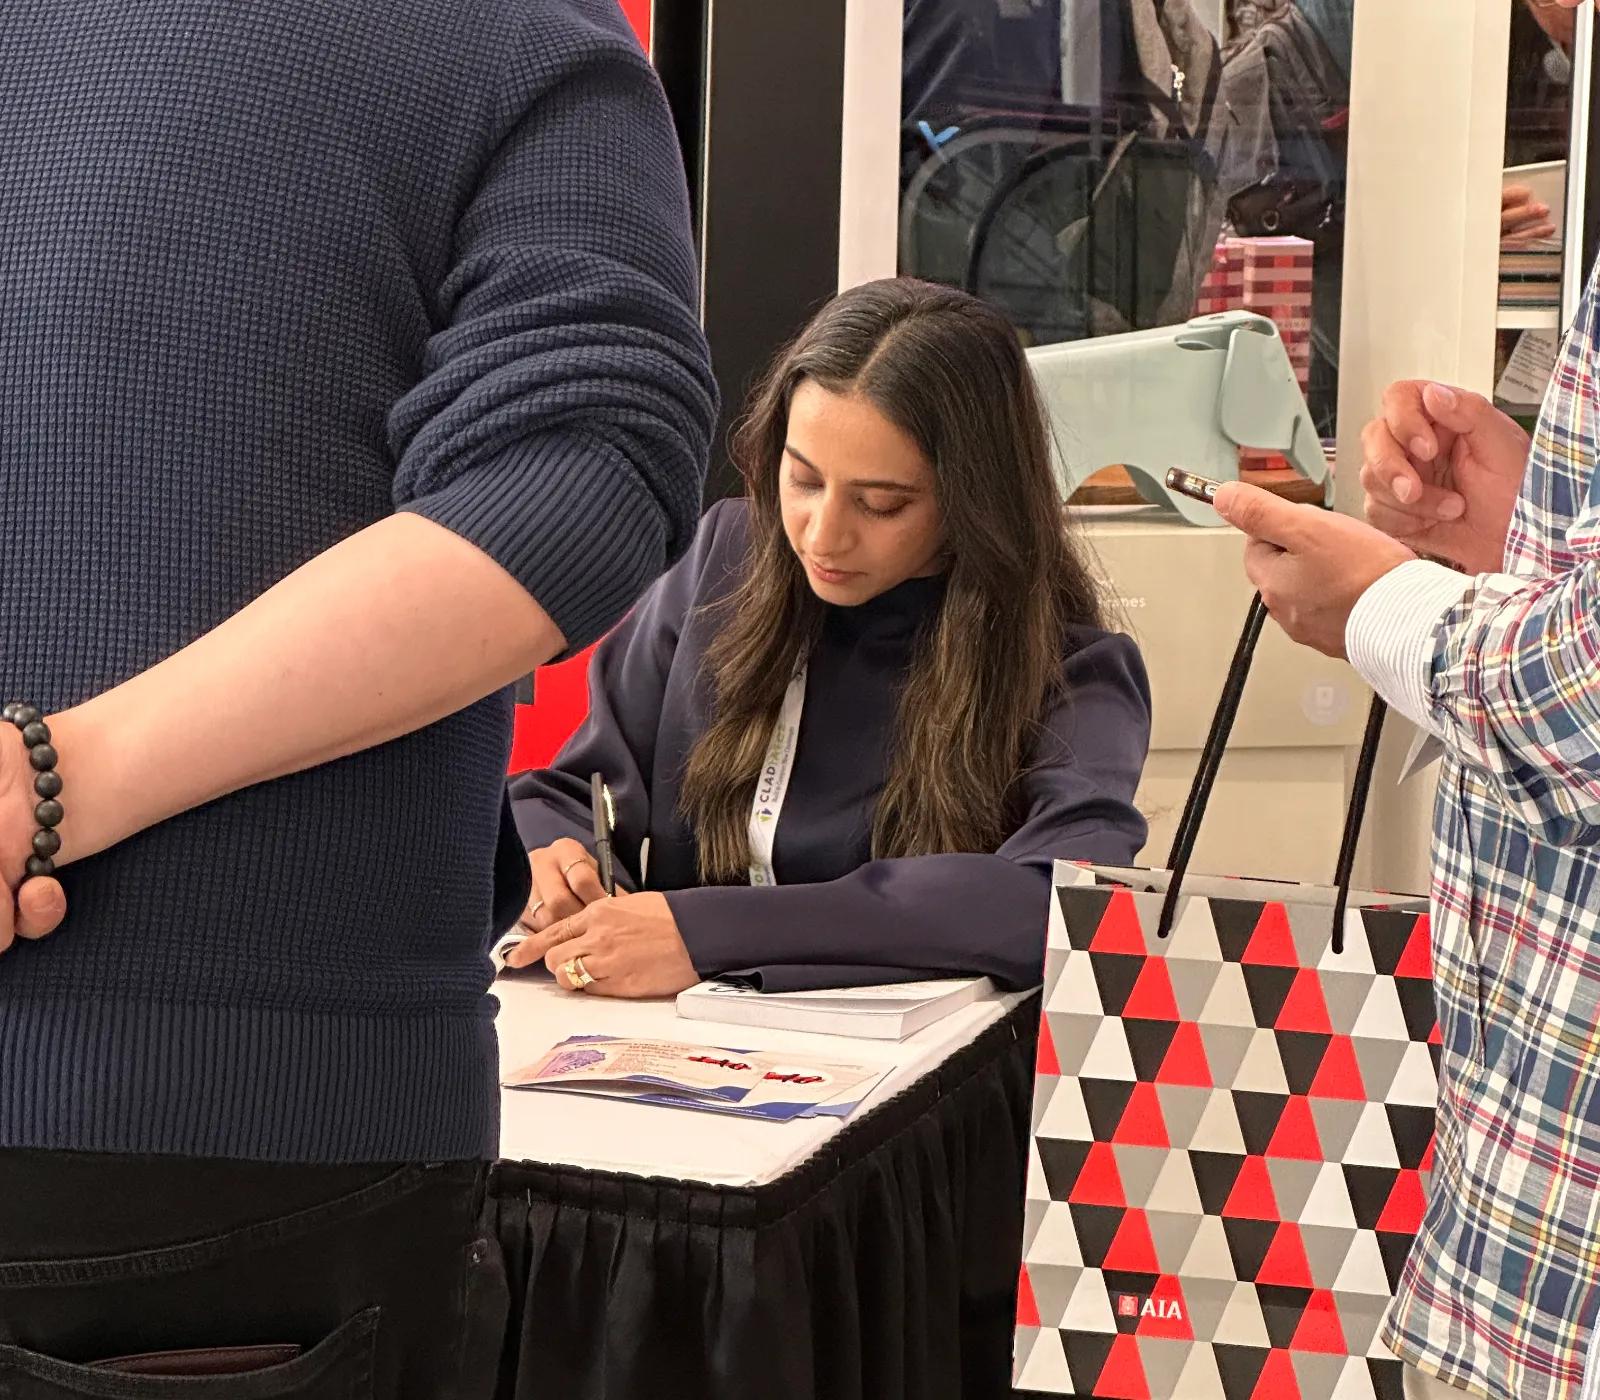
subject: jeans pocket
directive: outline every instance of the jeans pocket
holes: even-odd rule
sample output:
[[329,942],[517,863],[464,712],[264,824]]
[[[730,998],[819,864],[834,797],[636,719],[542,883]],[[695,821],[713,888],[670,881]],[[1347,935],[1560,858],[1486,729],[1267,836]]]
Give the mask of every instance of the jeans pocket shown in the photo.
[[[309,1350],[289,1360],[247,1371],[217,1374],[202,1369],[219,1354],[215,1348],[163,1353],[163,1374],[143,1374],[122,1368],[132,1357],[114,1367],[64,1362],[20,1347],[0,1345],[0,1400],[174,1400],[177,1396],[199,1400],[372,1400],[375,1355],[380,1309],[372,1307],[350,1319]],[[262,1357],[270,1362],[274,1348],[265,1348]]]

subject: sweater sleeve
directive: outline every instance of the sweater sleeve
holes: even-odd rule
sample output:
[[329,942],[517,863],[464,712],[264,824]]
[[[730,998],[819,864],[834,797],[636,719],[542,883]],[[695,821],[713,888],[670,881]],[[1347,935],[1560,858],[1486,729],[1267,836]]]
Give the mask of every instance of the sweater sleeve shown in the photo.
[[617,880],[620,889],[636,890],[641,838],[651,827],[651,783],[663,696],[686,619],[704,595],[709,576],[726,570],[740,547],[732,509],[726,501],[711,508],[689,554],[653,585],[639,605],[595,651],[588,674],[589,714],[549,768],[516,775],[510,785],[513,813],[526,850],[534,850],[567,836],[593,849],[589,776],[601,772],[611,790],[617,817]]
[[730,973],[756,978],[769,991],[877,980],[899,968],[903,980],[936,975],[989,975],[1005,988],[1026,988],[1041,981],[1052,868],[1057,859],[1129,864],[1146,841],[1146,822],[1132,803],[1148,749],[1151,710],[1147,678],[1137,648],[1127,637],[1102,635],[1073,653],[1065,665],[1066,686],[1045,721],[1034,764],[1022,782],[1027,811],[1019,829],[993,854],[951,854],[871,861],[843,878],[819,884],[703,888],[666,894],[697,971],[705,978]]
[[442,324],[429,342],[419,384],[397,404],[389,420],[397,506],[434,520],[478,545],[530,591],[576,651],[605,631],[688,544],[696,521],[717,401],[709,356],[697,319],[697,277],[681,157],[661,88],[613,0],[540,0],[512,46],[484,139],[483,170],[457,225],[454,265],[437,294]]

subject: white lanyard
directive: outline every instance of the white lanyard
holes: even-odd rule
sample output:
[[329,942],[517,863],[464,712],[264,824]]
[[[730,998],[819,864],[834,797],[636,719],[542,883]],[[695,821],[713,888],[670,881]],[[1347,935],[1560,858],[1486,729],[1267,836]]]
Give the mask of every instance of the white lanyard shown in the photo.
[[778,884],[772,861],[776,831],[794,765],[805,694],[806,666],[802,664],[789,682],[763,763],[753,801],[748,830],[751,859],[749,878],[751,886],[770,886]]

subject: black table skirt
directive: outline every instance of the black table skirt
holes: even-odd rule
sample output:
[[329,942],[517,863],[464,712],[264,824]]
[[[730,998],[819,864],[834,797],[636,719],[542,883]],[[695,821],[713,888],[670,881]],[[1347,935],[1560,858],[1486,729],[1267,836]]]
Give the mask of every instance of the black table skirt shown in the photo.
[[990,1400],[1009,1396],[1015,1291],[1021,1254],[1022,1204],[1039,999],[1035,995],[933,1072],[841,1132],[819,1155],[763,1188],[722,1188],[523,1163],[500,1163],[492,1176],[490,1211],[506,1256],[513,1303],[501,1393],[508,1400]]

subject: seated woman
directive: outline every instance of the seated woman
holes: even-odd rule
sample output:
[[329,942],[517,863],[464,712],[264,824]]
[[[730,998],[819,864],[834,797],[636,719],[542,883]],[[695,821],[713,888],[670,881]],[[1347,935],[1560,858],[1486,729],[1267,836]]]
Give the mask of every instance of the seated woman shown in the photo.
[[[1018,338],[1000,314],[961,292],[907,280],[884,280],[840,294],[800,335],[757,390],[734,444],[749,496],[711,509],[691,550],[593,656],[590,716],[549,769],[513,779],[513,802],[535,883],[511,967],[544,960],[563,986],[622,997],[668,996],[717,974],[750,973],[769,991],[984,973],[1009,989],[1040,982],[1054,859],[1130,862],[1147,834],[1132,800],[1147,750],[1150,716],[1146,675],[1134,643],[1104,630],[1095,587],[1065,528],[1041,410]],[[614,796],[619,894],[606,899],[597,876],[589,795],[591,773],[602,774]]]

